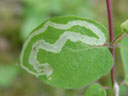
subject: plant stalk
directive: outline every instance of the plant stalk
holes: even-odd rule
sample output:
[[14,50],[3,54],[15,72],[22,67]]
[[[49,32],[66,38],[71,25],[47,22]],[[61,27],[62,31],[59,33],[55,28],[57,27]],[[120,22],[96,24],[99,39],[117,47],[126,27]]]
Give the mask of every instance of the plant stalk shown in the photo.
[[114,46],[117,42],[121,40],[128,35],[128,33],[126,33],[122,32],[119,36],[115,38],[115,40],[110,44]]
[[[110,49],[111,53],[113,57],[114,62],[113,65],[111,72],[111,77],[113,89],[113,96],[118,96],[119,94],[118,95],[119,91],[118,89],[120,88],[117,88],[117,84],[118,85],[116,81],[116,77],[115,68],[115,48],[113,47],[111,48]],[[114,41],[114,34],[113,21],[112,11],[111,4],[111,0],[106,0],[108,14],[109,28],[110,44],[111,43]]]

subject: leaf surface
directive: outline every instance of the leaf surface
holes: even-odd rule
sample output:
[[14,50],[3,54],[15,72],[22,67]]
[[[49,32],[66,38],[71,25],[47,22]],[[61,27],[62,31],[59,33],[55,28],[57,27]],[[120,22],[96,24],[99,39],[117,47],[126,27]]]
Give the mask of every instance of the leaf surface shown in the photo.
[[106,92],[104,88],[99,84],[94,84],[90,86],[89,87],[86,91],[85,96],[106,96]]
[[123,41],[122,39],[120,43],[121,49],[121,53],[124,67],[125,73],[125,80],[127,83],[128,85],[128,37],[127,35],[124,39],[123,37]]
[[100,47],[106,43],[107,32],[103,26],[99,24],[92,20],[87,19],[83,19],[76,17],[56,17],[58,18],[53,18],[45,21],[31,33],[25,43],[21,54],[20,61],[22,68],[36,76],[45,82],[51,85],[64,88],[81,88],[98,79],[102,76],[109,72],[112,67],[113,61],[112,57],[107,47]]

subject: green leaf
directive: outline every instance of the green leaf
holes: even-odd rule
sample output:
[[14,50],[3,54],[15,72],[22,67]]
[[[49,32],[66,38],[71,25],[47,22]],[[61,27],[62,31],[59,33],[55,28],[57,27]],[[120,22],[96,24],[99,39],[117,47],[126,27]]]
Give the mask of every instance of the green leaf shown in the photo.
[[127,20],[121,24],[122,31],[128,33],[128,20]]
[[105,89],[99,84],[94,84],[90,86],[89,87],[86,91],[85,96],[107,96],[106,93]]
[[31,73],[39,78],[43,81],[51,85],[64,88],[80,88],[86,86],[90,83],[98,79],[102,76],[109,72],[112,67],[113,61],[112,56],[109,51],[107,47],[100,47],[106,43],[106,37],[107,32],[104,27],[92,20],[87,19],[83,19],[76,17],[56,17],[58,18],[53,18],[45,21],[37,28],[31,33],[25,43],[21,54],[20,61],[22,68]]
[[121,49],[121,53],[124,67],[125,73],[125,80],[127,83],[128,85],[128,36],[126,36],[126,37],[122,39],[120,43]]
[[0,65],[0,87],[5,87],[10,85],[16,77],[17,76],[17,72],[18,72],[17,68],[13,66],[10,66]]

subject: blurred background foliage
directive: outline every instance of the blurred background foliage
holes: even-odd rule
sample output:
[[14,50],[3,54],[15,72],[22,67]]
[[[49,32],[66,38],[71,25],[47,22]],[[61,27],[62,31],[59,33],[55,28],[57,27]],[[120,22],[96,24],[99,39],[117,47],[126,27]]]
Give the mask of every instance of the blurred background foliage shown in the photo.
[[[86,88],[75,90],[65,90],[60,88],[56,88],[43,83],[38,79],[33,76],[20,68],[20,66],[16,64],[16,62],[19,57],[20,52],[22,48],[23,43],[28,35],[32,30],[46,19],[49,18],[57,16],[66,16],[66,15],[83,17],[86,18],[90,18],[98,21],[107,27],[108,24],[105,0],[0,0],[0,96],[83,96],[84,93]],[[120,24],[128,18],[128,0],[112,0],[113,11],[114,21],[115,35],[119,34],[121,32],[120,25]],[[119,48],[116,48],[116,63],[117,79],[119,84],[124,78],[124,75],[122,61],[120,57],[120,52]],[[104,86],[111,86],[110,76],[110,72],[109,74],[105,76],[98,81],[99,82]],[[122,85],[121,84],[121,89],[120,96],[128,96],[128,86]],[[112,91],[110,88],[108,91],[107,89],[108,95],[108,96],[112,96]]]

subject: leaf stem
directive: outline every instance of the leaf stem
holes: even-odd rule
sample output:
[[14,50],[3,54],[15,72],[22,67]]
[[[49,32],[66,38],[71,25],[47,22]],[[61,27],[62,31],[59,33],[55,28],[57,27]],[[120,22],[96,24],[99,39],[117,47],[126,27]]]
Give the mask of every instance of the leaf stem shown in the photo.
[[[114,39],[114,35],[113,22],[112,10],[111,5],[111,0],[106,0],[107,8],[108,14],[109,28],[110,44],[111,43],[112,43]],[[114,86],[115,86],[116,82],[116,78],[115,67],[115,48],[113,47],[111,48],[110,49],[111,53],[113,57],[114,63],[113,62],[113,67],[111,71],[111,77],[112,81],[113,89],[114,92],[112,93],[114,93],[113,96],[118,96],[116,94],[116,90]]]
[[128,33],[126,33],[122,32],[119,36],[117,36],[113,42],[110,44],[114,46],[119,40],[121,40],[128,35]]
[[110,41],[111,43],[114,39],[114,32],[113,28],[114,30],[113,26],[113,22],[112,11],[111,4],[111,0],[106,0],[108,13],[109,25],[109,30],[110,34],[109,32],[110,36]]

